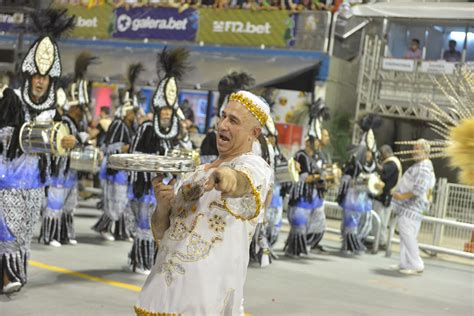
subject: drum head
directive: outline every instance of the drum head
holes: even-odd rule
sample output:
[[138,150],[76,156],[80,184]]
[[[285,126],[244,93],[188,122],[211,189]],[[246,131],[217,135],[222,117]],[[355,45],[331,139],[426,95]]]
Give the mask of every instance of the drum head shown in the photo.
[[298,182],[299,180],[299,173],[297,169],[296,162],[293,157],[288,160],[288,167],[290,175],[291,178],[293,182]]
[[50,141],[53,152],[51,152],[55,155],[60,156],[64,156],[68,154],[68,150],[63,147],[62,147],[61,143],[62,137],[70,135],[69,128],[64,124],[59,122],[54,124],[53,130],[51,134],[51,137]]
[[368,177],[368,182],[367,187],[368,185],[368,191],[372,194],[376,196],[380,195],[382,192],[382,190],[378,189],[377,189],[375,185],[381,181],[378,175],[374,174],[370,174],[369,179]]
[[191,172],[195,170],[195,165],[193,160],[188,158],[164,156],[149,154],[114,154],[109,157],[107,166],[112,169],[121,170],[143,172],[169,173],[176,174]]

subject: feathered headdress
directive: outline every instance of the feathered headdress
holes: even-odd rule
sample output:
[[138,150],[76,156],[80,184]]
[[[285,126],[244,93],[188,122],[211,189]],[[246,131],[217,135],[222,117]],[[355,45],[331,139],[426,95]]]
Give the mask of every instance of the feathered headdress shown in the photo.
[[309,118],[309,125],[308,136],[311,138],[321,140],[322,134],[322,130],[321,126],[323,121],[326,121],[330,119],[330,114],[329,110],[325,105],[322,99],[318,98],[315,102],[310,105]]
[[89,94],[89,84],[85,77],[89,65],[93,63],[97,58],[87,51],[85,51],[80,53],[76,59],[75,66],[74,77],[74,81],[70,85],[68,90],[69,94],[68,100],[70,106],[79,105],[83,106],[88,105],[90,101]]
[[255,85],[255,80],[251,74],[244,72],[232,71],[221,79],[218,84],[219,97],[218,102],[218,113],[220,114],[222,108],[227,101],[229,95],[235,92],[242,90],[248,90]]
[[[447,98],[450,103],[446,106],[441,106],[429,99],[428,104],[421,105],[432,115],[434,122],[428,123],[434,132],[441,137],[427,142],[431,145],[429,158],[438,158],[449,157],[451,167],[460,168],[460,181],[469,185],[474,185],[474,75],[468,68],[464,67],[456,70],[453,76],[449,77],[445,75],[439,80],[432,76],[432,79],[435,84]],[[412,155],[418,151],[415,150],[406,150],[394,153],[399,156],[408,155]],[[401,141],[395,143],[401,145],[414,145],[418,141]],[[406,158],[401,161],[413,160],[411,158]]]
[[140,63],[134,63],[129,65],[127,71],[126,75],[127,81],[127,86],[123,89],[119,89],[119,94],[120,106],[116,113],[116,115],[120,117],[124,117],[129,110],[133,109],[138,108],[138,100],[135,89],[135,85],[138,78],[140,74],[144,69],[143,64],[139,62]]
[[[155,112],[154,117],[154,128],[157,135],[164,139],[172,139],[178,136],[179,132],[179,118],[180,110],[178,102],[178,89],[177,80],[181,80],[184,75],[189,68],[188,60],[190,52],[185,48],[181,48],[167,49],[166,47],[157,55],[157,73],[160,81],[152,99],[152,104]],[[160,123],[160,110],[163,108],[170,108],[173,110],[171,126],[170,128],[163,128]]]
[[[57,10],[49,9],[36,11],[31,16],[31,23],[27,27],[28,31],[38,34],[39,37],[30,47],[22,63],[21,68],[24,78],[24,83],[22,87],[22,100],[31,108],[37,111],[41,111],[54,108],[56,104],[56,88],[57,82],[61,75],[61,64],[59,50],[56,41],[59,37],[75,26],[75,16],[67,16],[67,10]],[[32,100],[31,85],[31,78],[37,74],[43,76],[49,76],[50,81],[47,92],[38,103]]]
[[375,153],[377,152],[377,146],[374,133],[373,131],[381,127],[383,123],[382,118],[378,115],[371,113],[366,115],[365,115],[359,120],[358,124],[362,131],[364,132],[361,139],[361,144],[365,146],[365,148]]

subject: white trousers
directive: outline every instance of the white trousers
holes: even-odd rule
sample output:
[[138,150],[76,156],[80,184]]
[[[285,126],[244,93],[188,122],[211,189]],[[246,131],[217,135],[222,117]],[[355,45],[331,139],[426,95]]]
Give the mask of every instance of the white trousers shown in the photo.
[[[374,200],[373,203],[373,209],[379,216],[381,221],[380,234],[380,238],[379,243],[381,246],[385,246],[387,242],[388,234],[388,226],[390,218],[392,206],[385,207],[380,201]],[[372,231],[371,235],[375,236],[375,227],[372,227]]]
[[421,221],[412,219],[402,215],[398,217],[398,227],[400,238],[400,268],[403,269],[424,270],[424,264],[420,256],[418,247],[417,236],[421,225]]

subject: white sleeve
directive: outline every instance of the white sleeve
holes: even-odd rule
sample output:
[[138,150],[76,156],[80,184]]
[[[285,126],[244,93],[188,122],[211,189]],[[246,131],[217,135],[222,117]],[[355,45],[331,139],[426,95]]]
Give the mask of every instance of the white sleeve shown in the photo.
[[232,162],[230,167],[244,174],[247,178],[251,186],[252,192],[238,198],[227,198],[223,199],[224,207],[230,214],[238,219],[246,221],[257,218],[260,213],[262,206],[265,201],[267,195],[271,184],[271,178],[272,174],[270,166],[259,156],[253,155],[243,155]]

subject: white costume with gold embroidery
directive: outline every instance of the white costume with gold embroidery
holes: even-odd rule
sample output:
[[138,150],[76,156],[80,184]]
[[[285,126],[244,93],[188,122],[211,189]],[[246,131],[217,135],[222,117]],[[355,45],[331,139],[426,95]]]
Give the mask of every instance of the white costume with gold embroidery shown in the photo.
[[[160,246],[155,265],[141,292],[135,309],[138,315],[155,315],[151,313],[174,313],[186,315],[238,315],[243,295],[243,290],[249,258],[249,245],[255,229],[256,221],[269,189],[272,173],[270,167],[261,157],[249,153],[238,157],[230,162],[221,164],[245,173],[251,182],[253,193],[240,198],[232,198],[222,199],[219,191],[213,190],[206,192],[193,205],[179,209],[173,209],[170,218],[170,227],[160,242]],[[205,171],[202,164],[196,171],[188,175],[183,181],[183,185],[199,182],[207,178],[214,170]]]

